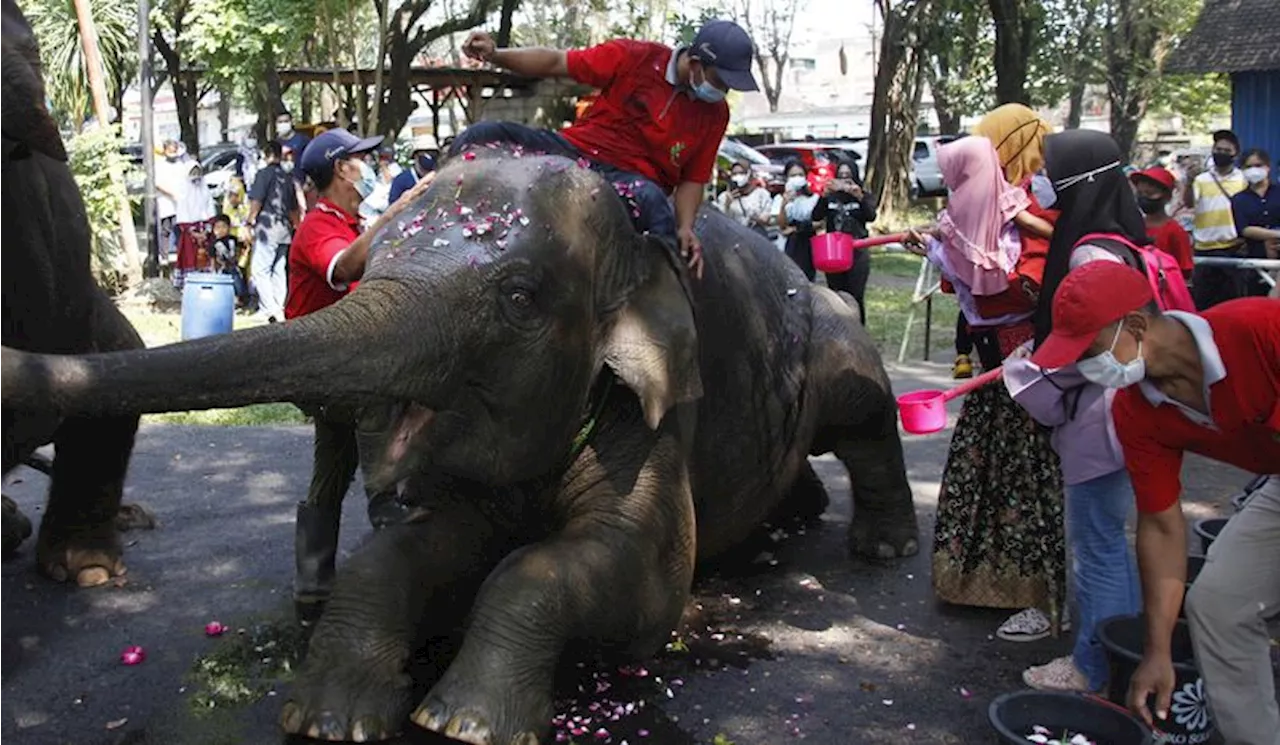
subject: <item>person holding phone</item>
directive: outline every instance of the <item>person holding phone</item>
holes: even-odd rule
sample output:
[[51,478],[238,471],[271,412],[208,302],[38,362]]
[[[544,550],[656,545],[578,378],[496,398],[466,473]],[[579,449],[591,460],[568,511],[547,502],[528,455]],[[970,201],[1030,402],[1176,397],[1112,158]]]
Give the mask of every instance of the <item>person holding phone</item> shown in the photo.
[[735,162],[731,168],[729,185],[718,198],[716,204],[721,211],[736,221],[762,235],[768,236],[768,227],[774,222],[775,214],[772,210],[773,201],[767,190],[760,188],[758,184],[751,176],[749,166],[743,162]]
[[[823,195],[816,202],[812,216],[813,222],[823,224],[827,232],[846,233],[856,240],[866,238],[869,234],[867,225],[876,219],[876,204],[874,198],[865,192],[856,167],[852,162],[842,160],[838,163],[834,179],[826,185]],[[864,327],[866,322],[864,303],[865,293],[870,271],[870,254],[865,250],[855,250],[851,268],[844,272],[826,274],[827,286],[834,290],[847,292],[857,301],[859,315]]]

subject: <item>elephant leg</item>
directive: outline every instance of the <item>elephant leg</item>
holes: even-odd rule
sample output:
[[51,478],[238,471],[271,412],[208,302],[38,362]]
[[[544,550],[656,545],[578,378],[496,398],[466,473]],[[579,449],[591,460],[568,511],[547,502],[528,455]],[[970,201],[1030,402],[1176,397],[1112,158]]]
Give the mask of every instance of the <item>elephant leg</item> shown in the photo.
[[494,545],[502,542],[498,529],[473,506],[461,503],[426,509],[416,520],[383,528],[339,569],[330,599],[315,628],[297,680],[281,712],[281,725],[285,732],[323,740],[360,742],[387,739],[399,732],[412,706],[412,682],[406,669],[420,638],[460,625],[476,587],[496,561]]
[[912,555],[918,551],[918,526],[898,428],[895,397],[875,346],[861,325],[856,312],[831,291],[814,288],[814,331],[811,341],[810,389],[818,415],[818,424],[811,454],[835,453],[849,471],[854,508],[848,539],[850,552],[881,559]]
[[829,496],[824,484],[814,470],[812,464],[806,460],[802,463],[796,478],[786,498],[772,517],[770,522],[780,522],[788,519],[811,523],[818,520],[829,506]]
[[[633,437],[629,454],[619,447],[616,458],[598,454],[603,469],[581,479],[587,489],[566,488],[561,499],[574,505],[563,530],[548,539],[510,554],[487,579],[479,592],[459,655],[413,714],[414,723],[463,742],[487,745],[534,745],[547,732],[552,713],[554,671],[563,650],[570,640],[581,640],[641,656],[655,653],[677,624],[691,584],[694,549],[692,500],[682,460],[669,453],[644,459],[643,439]],[[621,485],[634,485],[629,493],[614,493]],[[636,428],[651,436],[639,420]]]
[[[71,418],[63,421],[53,438],[55,448],[47,510],[40,526],[36,549],[37,563],[41,572],[58,582],[74,580],[82,587],[96,586],[125,571],[116,522],[121,505],[124,483],[139,422],[137,415],[102,418]],[[111,351],[142,348],[142,340],[124,317],[104,295],[97,293],[94,298],[92,338],[93,351]]]

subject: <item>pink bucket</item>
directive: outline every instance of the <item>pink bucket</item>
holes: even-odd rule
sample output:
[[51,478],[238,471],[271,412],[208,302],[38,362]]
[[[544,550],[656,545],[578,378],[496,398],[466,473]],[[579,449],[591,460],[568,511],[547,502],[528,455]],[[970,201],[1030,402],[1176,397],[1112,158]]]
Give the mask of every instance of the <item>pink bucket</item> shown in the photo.
[[838,273],[847,271],[851,268],[853,261],[853,238],[849,234],[837,232],[829,232],[814,236],[811,240],[811,246],[813,262],[815,269],[827,273]]

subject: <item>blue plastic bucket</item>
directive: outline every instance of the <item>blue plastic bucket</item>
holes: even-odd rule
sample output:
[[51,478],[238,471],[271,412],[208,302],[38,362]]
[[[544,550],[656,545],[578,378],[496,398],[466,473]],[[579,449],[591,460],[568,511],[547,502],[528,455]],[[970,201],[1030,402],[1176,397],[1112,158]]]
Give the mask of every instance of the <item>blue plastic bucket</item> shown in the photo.
[[216,273],[190,273],[185,276],[182,300],[181,323],[181,335],[183,340],[193,339],[230,332],[233,326],[235,298],[234,279],[231,275]]

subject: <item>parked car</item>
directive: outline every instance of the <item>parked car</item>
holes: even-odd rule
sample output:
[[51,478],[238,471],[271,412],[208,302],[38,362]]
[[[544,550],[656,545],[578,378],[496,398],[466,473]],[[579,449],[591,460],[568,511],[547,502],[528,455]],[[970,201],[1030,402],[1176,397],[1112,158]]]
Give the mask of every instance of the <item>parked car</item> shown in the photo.
[[913,181],[920,196],[939,196],[946,194],[946,187],[944,183],[937,156],[937,148],[962,136],[950,135],[916,137],[912,155],[914,174]]
[[233,145],[224,145],[205,148],[201,158],[201,166],[204,174],[203,179],[206,186],[215,200],[221,200],[225,193],[228,182],[235,175],[239,156],[238,149]]
[[782,165],[774,163],[767,157],[755,149],[735,140],[726,138],[719,147],[717,159],[717,191],[723,187],[732,165],[737,162],[746,162],[750,164],[752,175],[767,187],[771,193],[778,193],[782,190],[784,179]]
[[815,192],[821,192],[827,183],[834,178],[838,157],[845,157],[842,148],[813,142],[792,142],[760,146],[757,150],[776,165],[785,169],[786,164],[793,160],[799,160],[808,171],[810,188]]

